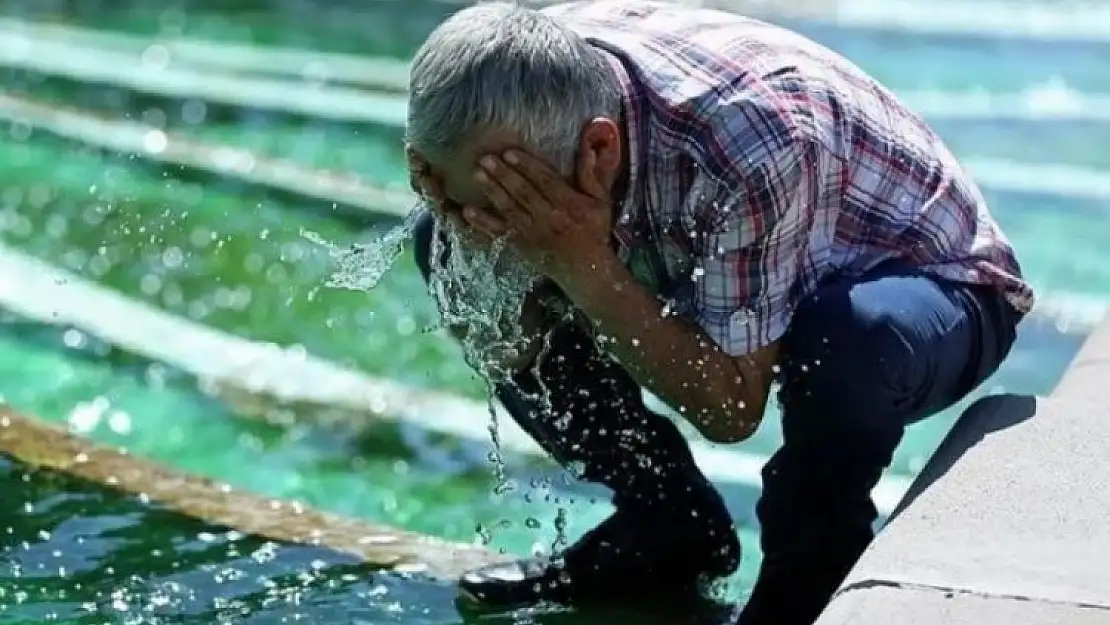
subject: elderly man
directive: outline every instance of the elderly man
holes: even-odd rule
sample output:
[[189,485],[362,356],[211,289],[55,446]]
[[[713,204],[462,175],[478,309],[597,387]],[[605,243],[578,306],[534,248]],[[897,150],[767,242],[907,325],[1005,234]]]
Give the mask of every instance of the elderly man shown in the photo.
[[[538,339],[516,358],[496,394],[517,422],[557,459],[583,468],[583,477],[613,489],[615,513],[555,558],[535,558],[472,572],[460,581],[463,596],[494,608],[536,601],[595,602],[680,596],[736,569],[740,551],[730,515],[672,422],[644,407],[642,388],[660,397],[711,442],[734,443],[748,439],[761,423],[773,380],[778,382],[784,442],[763,470],[763,493],[757,507],[764,558],[742,623],[811,623],[872,538],[877,513],[870,496],[909,424],[948,407],[978,386],[1006,357],[1033,298],[1013,252],[975,185],[935,133],[885,88],[838,54],[779,27],[723,12],[628,0],[565,4],[537,10],[502,3],[482,4],[455,13],[432,33],[413,61],[407,140],[413,183],[435,209],[418,228],[416,255],[427,280],[437,271],[431,250],[452,226],[468,231],[475,246],[500,239],[543,278],[520,320]],[[553,313],[552,301],[563,301],[573,316]]]

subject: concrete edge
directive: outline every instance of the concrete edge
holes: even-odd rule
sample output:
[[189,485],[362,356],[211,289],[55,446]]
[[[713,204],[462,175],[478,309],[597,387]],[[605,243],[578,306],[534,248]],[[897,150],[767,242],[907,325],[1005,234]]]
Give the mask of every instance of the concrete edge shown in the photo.
[[834,602],[841,597],[856,593],[866,593],[878,588],[909,591],[920,593],[933,593],[948,598],[961,596],[1019,602],[1030,602],[1056,606],[1061,606],[1104,611],[1110,616],[1110,605],[1084,602],[1061,601],[1029,594],[1019,593],[1012,594],[993,592],[986,592],[969,588],[952,586],[943,586],[932,584],[920,584],[880,579],[866,579],[849,583],[841,587],[834,598]]
[[866,623],[897,623],[901,625],[981,625],[985,623],[1012,625],[1039,625],[1043,623],[1077,625],[1105,625],[1110,619],[1110,611],[1104,608],[1080,606],[1015,597],[969,593],[937,587],[876,584],[856,587],[831,606],[824,616],[834,622],[855,625]]
[[[965,456],[996,432],[1016,437],[1029,435],[1012,429],[1023,425],[1031,433],[1050,431],[1046,426],[1033,427],[1035,417],[1044,408],[1049,412],[1073,409],[1105,411],[1110,419],[1110,403],[1101,398],[1110,375],[1110,315],[1105,318],[1085,343],[1048,399],[1021,395],[998,395],[981,398],[964,412],[897,505],[877,539],[860,560],[816,623],[820,625],[875,624],[887,622],[893,604],[901,605],[901,622],[937,625],[978,622],[1014,622],[1053,625],[1060,622],[1110,623],[1110,601],[1058,600],[1051,593],[1003,592],[997,584],[985,583],[981,589],[972,583],[938,584],[935,580],[944,578],[943,558],[917,558],[916,566],[898,568],[899,549],[906,548],[912,536],[889,541],[891,532],[900,533],[913,525],[929,525],[914,521],[898,523],[902,515],[928,520],[939,532],[944,525],[964,521],[944,517],[945,510],[932,510],[937,498],[922,497],[963,464]],[[930,603],[938,597],[948,600],[965,596],[990,601],[975,608],[975,616],[940,609]],[[1053,606],[1052,615],[1038,620],[1029,613],[1016,621],[1005,615],[1011,609],[1004,602]],[[1012,464],[1004,469],[1011,485],[1030,481],[1034,476],[1022,477],[1019,466]],[[987,482],[978,490],[989,499],[998,496]],[[1090,569],[1092,563],[1089,557],[1082,562],[1073,559],[1079,569]],[[961,564],[965,574],[954,578],[968,580],[966,573],[979,563]],[[967,514],[974,515],[974,509],[984,505],[969,500]],[[1061,533],[1073,529],[1061,516]],[[1014,558],[1034,557],[1023,553],[1007,554]],[[963,553],[962,558],[974,559],[978,554]],[[983,566],[999,563],[985,558]],[[887,566],[874,566],[876,561],[886,561]],[[984,576],[990,578],[990,570],[984,567]],[[958,479],[972,479],[964,472]],[[889,575],[897,570],[906,576]],[[1053,540],[1060,543],[1061,535],[1055,535]],[[916,561],[912,553],[907,560]]]

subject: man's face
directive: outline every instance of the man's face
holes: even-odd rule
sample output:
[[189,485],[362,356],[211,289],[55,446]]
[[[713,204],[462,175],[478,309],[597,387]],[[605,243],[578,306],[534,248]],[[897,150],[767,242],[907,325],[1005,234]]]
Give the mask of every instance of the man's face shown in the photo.
[[[474,178],[479,166],[479,159],[485,155],[502,153],[509,148],[520,147],[519,137],[505,133],[492,133],[467,143],[457,155],[447,160],[431,162],[417,153],[416,158],[423,170],[416,184],[418,191],[428,198],[440,215],[458,221],[460,212],[465,205],[485,210],[491,206],[489,201]],[[410,155],[410,170],[414,156]]]
[[499,248],[469,229],[460,215],[464,205],[486,210],[491,204],[474,179],[480,158],[488,154],[499,154],[512,147],[519,147],[520,141],[514,137],[494,136],[472,143],[447,162],[429,162],[417,154],[409,154],[414,189],[423,194],[435,212],[445,239],[447,252],[432,250],[431,293],[446,324],[461,331],[463,346],[468,358],[485,375],[498,373],[484,368],[502,360],[496,355],[519,347],[528,341],[527,329],[519,323],[526,301],[539,277],[532,268],[507,248]]

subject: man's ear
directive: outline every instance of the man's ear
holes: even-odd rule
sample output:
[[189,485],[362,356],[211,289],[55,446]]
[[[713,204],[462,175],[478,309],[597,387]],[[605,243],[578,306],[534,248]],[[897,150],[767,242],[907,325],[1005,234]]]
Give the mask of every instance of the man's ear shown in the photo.
[[594,150],[580,151],[576,176],[577,186],[581,192],[595,199],[605,199],[609,193],[609,189],[599,177],[597,163],[598,153]]
[[622,161],[622,142],[620,125],[615,121],[604,117],[598,117],[587,123],[582,132],[578,153],[577,182],[585,192],[588,185],[600,186],[607,192],[611,189],[619,174]]

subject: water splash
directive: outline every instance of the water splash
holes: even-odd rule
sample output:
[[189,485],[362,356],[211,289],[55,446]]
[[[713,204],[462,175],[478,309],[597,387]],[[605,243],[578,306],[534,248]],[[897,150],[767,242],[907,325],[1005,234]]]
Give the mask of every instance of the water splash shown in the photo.
[[552,552],[559,552],[569,544],[567,531],[569,522],[568,511],[565,507],[561,506],[557,508],[555,519],[553,521],[553,525],[556,531],[556,534],[551,546]]
[[405,241],[411,237],[422,213],[419,205],[413,208],[403,222],[389,231],[378,240],[367,243],[358,243],[346,248],[340,248],[314,232],[302,231],[302,236],[327,250],[336,268],[325,284],[330,287],[367,291],[377,286],[402,253]]
[[[501,495],[513,490],[513,484],[506,478],[499,431],[499,420],[494,400],[498,386],[512,383],[513,372],[507,365],[539,338],[528,334],[521,321],[525,305],[539,278],[537,273],[500,240],[480,245],[467,233],[445,220],[437,220],[430,256],[431,273],[428,288],[440,314],[440,327],[449,328],[462,345],[465,361],[483,380],[487,389],[492,447],[489,457],[494,467],[495,493]],[[327,249],[335,268],[326,284],[331,287],[367,291],[376,287],[395,262],[427,209],[421,202],[409,214],[403,222],[375,241],[357,244],[343,250],[313,233],[302,233],[306,238]]]

